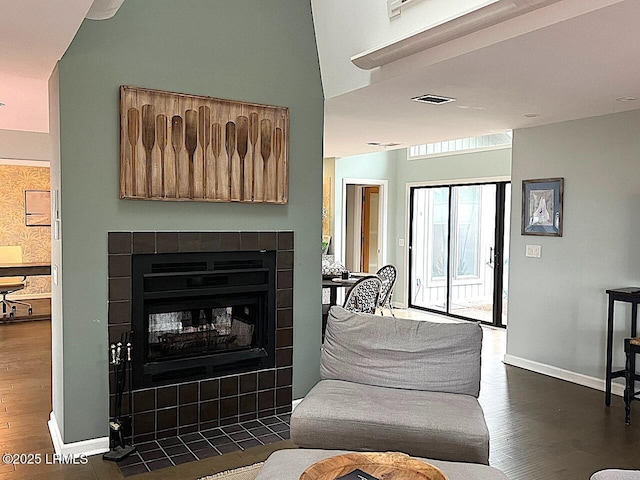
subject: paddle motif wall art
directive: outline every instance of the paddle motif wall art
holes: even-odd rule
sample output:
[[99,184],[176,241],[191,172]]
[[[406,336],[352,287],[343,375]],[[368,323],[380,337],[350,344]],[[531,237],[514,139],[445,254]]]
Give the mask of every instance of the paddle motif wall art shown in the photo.
[[236,202],[286,204],[288,200],[289,133],[289,108],[255,104],[134,87],[120,86],[120,198],[172,201]]

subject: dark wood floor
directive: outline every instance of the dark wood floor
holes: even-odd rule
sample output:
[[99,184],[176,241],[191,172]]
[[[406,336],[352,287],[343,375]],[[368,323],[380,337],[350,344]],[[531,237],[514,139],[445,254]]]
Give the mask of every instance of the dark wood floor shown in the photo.
[[[633,405],[638,421],[630,427],[625,427],[622,398],[614,396],[611,409],[604,408],[603,393],[502,364],[505,336],[504,331],[485,329],[481,399],[491,436],[491,464],[504,471],[511,480],[587,480],[592,472],[604,468],[640,468],[640,402]],[[50,410],[50,321],[0,324],[0,452],[52,454],[53,450],[46,425]],[[173,479],[192,480],[208,474],[264,460],[274,449],[294,447],[288,442],[281,442],[241,452],[215,457],[129,478],[138,480]],[[48,479],[95,480],[123,478],[116,465],[94,456],[87,465],[71,466],[46,465],[24,466],[0,465],[0,479],[15,480],[38,478]]]

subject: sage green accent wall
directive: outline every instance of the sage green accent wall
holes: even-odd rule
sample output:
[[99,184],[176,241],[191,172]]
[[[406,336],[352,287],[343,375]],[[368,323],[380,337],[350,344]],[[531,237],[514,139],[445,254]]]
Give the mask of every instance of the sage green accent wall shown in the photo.
[[[295,231],[294,314],[294,397],[302,397],[318,379],[321,328],[320,265],[323,97],[310,5],[306,0],[235,0],[231,1],[169,0],[127,0],[114,18],[103,21],[85,21],[59,65],[60,85],[62,232],[63,243],[64,407],[64,443],[107,436],[108,404],[107,333],[107,232],[121,230],[291,230]],[[252,205],[229,203],[171,202],[119,200],[119,85],[136,86],[290,107],[290,192],[288,205]]]
[[[596,117],[513,131],[513,193],[507,349],[507,362],[524,359],[584,375],[583,382],[604,387],[607,308],[606,289],[629,286],[640,286],[640,144],[640,109],[618,114]],[[564,177],[563,237],[546,237],[524,236],[520,234],[521,216],[522,179]],[[614,365],[624,365],[623,337],[629,335],[630,313],[627,305],[618,303],[616,309],[614,347]],[[525,258],[525,247],[528,243],[541,246],[541,258]]]

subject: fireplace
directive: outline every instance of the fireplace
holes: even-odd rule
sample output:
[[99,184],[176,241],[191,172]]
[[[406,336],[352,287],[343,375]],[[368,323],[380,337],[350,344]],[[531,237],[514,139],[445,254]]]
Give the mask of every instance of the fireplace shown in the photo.
[[[290,413],[292,400],[293,320],[293,278],[294,256],[293,231],[240,232],[108,232],[109,278],[109,343],[117,342],[123,332],[133,331],[133,358],[136,365],[132,381],[132,411],[128,410],[128,394],[123,403],[125,419],[131,426],[126,430],[135,443],[170,437],[251,420]],[[110,374],[110,409],[113,416],[115,404],[115,378]]]
[[275,350],[275,251],[204,253],[144,254],[132,256],[132,290],[133,366],[133,388],[141,388],[187,380],[191,380],[274,367]]

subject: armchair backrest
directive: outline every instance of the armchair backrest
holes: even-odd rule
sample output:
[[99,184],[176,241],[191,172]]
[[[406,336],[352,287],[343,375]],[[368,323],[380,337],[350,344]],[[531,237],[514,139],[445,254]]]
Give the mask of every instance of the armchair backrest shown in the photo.
[[482,329],[478,323],[440,323],[412,320],[349,312],[340,307],[334,306],[329,313],[321,357],[320,375],[322,379],[334,379],[384,387],[464,394],[478,397],[480,388]]

